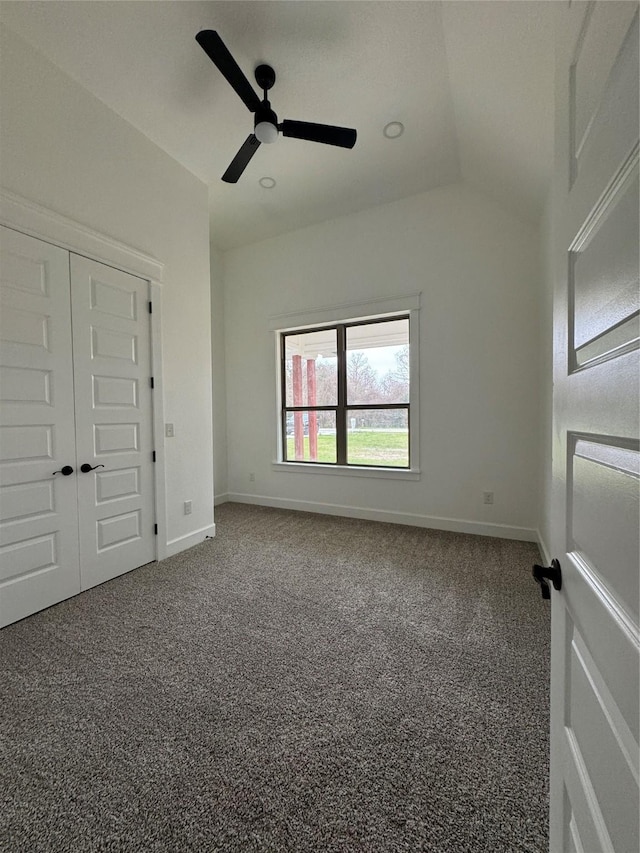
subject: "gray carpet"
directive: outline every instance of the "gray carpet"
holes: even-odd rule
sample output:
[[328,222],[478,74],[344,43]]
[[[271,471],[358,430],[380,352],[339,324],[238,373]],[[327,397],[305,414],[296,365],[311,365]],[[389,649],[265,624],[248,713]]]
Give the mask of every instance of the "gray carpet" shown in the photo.
[[430,851],[437,853],[542,853],[547,849],[549,608],[529,573],[539,554],[531,544],[227,503],[216,510],[217,538],[161,563],[148,565],[1,631],[0,850],[15,853],[46,851],[186,851],[238,853],[384,853]]

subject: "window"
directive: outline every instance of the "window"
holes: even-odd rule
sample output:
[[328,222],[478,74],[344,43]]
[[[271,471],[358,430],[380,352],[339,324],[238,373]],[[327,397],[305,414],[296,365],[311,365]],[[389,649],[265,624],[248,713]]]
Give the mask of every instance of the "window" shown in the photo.
[[410,469],[410,317],[406,315],[346,322],[313,329],[281,331],[280,340],[282,460],[286,462],[379,468]]

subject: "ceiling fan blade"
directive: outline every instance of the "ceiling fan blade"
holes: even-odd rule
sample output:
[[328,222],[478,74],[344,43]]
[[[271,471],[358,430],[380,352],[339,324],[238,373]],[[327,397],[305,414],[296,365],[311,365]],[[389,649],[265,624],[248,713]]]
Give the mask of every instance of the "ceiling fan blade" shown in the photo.
[[352,149],[355,144],[357,136],[357,130],[346,128],[306,122],[284,120],[280,126],[283,136],[307,140]]
[[229,183],[236,183],[257,150],[261,144],[254,134],[250,134],[245,141],[222,177],[222,180]]
[[243,101],[251,112],[255,112],[260,106],[261,102],[258,96],[242,71],[216,31],[208,30],[202,30],[196,36],[196,40]]

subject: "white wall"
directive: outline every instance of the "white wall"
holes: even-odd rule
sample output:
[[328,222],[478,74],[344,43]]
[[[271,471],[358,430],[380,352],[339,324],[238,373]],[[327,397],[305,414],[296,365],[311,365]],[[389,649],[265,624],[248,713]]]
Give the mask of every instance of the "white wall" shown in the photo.
[[[166,441],[166,488],[168,528],[160,521],[160,531],[175,550],[192,543],[188,535],[213,524],[210,299],[209,274],[208,200],[206,186],[8,29],[2,27],[0,83],[1,87],[0,185],[9,190],[151,255],[165,264],[163,291],[163,344],[165,420],[175,423],[175,438]],[[193,501],[193,515],[184,517],[183,500]]]
[[[395,520],[440,527],[534,538],[538,515],[539,413],[539,233],[464,185],[454,185],[224,253],[225,277],[228,486],[231,499]],[[276,452],[274,339],[267,318],[280,314],[422,290],[421,328],[420,425],[421,480],[412,482],[310,473],[282,473],[271,468]],[[482,504],[482,490],[495,491],[495,505]],[[249,482],[249,472],[255,472],[255,482]]]
[[211,288],[212,334],[213,392],[213,443],[215,498],[216,502],[225,500],[228,489],[227,480],[227,436],[226,403],[225,316],[224,283],[224,263],[222,253],[211,245]]

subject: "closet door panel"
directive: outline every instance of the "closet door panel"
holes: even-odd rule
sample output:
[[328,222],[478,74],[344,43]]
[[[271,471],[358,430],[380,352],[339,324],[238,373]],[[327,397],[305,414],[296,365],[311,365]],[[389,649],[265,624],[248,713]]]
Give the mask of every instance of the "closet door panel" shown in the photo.
[[[80,592],[78,546],[74,410],[69,265],[68,251],[0,226],[0,626],[4,626]],[[73,473],[65,477],[60,471],[65,466],[72,466]]]
[[[148,283],[136,277],[78,256],[71,255],[71,276],[77,443],[79,518],[82,589],[86,589],[155,559],[150,362],[150,320],[148,310]],[[79,471],[83,463],[95,469],[85,473]]]

